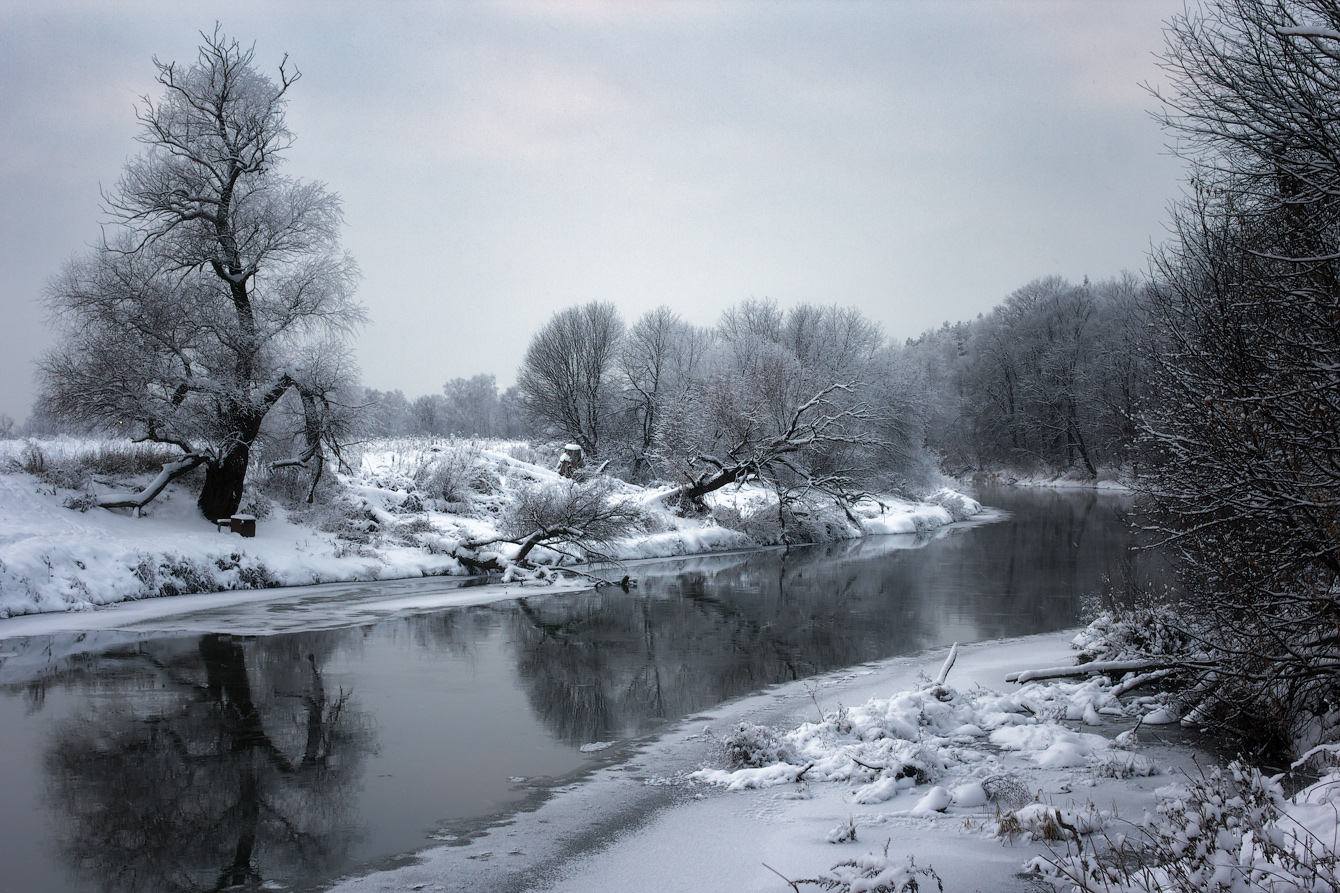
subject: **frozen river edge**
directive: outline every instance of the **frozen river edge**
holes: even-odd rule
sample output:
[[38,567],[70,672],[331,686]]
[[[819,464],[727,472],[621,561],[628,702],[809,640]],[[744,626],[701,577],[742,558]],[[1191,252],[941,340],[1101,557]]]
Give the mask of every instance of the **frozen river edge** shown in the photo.
[[[948,890],[1003,891],[1037,889],[1021,872],[1028,861],[1049,851],[1045,844],[1022,837],[1004,841],[990,829],[993,806],[951,807],[943,812],[912,814],[928,784],[868,806],[853,801],[856,785],[831,782],[792,784],[737,791],[688,779],[690,772],[722,763],[719,743],[741,720],[787,730],[834,709],[921,688],[940,670],[945,650],[869,663],[766,690],[683,721],[659,736],[610,749],[613,762],[555,791],[536,808],[400,861],[399,866],[335,884],[338,891],[515,891],[519,890],[598,891],[619,889],[781,891],[789,888],[776,872],[792,879],[813,877],[838,862],[889,846],[889,857],[914,856],[918,865],[934,867]],[[1084,767],[1045,768],[1016,761],[1012,769],[1046,803],[1066,810],[1092,803],[1134,820],[1154,803],[1153,791],[1193,768],[1191,749],[1159,744],[1158,735],[1141,734],[1149,742],[1139,750],[1159,767],[1159,774],[1124,779],[1100,778]],[[1074,630],[962,646],[948,680],[961,693],[980,687],[1007,692],[1006,673],[1071,661]],[[856,826],[857,841],[828,844],[829,832],[850,822]],[[1114,722],[1095,730],[1112,737],[1134,723]]]

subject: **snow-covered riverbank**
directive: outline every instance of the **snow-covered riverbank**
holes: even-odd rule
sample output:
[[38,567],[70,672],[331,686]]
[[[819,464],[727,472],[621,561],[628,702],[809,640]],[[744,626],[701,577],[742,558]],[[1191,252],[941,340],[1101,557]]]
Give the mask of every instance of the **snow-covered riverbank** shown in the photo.
[[[1137,834],[1143,816],[1188,800],[1188,787],[1208,761],[1151,724],[1130,735],[1137,716],[1155,708],[1149,701],[1118,703],[1110,681],[1064,681],[1015,687],[1004,682],[1009,671],[1073,662],[1072,631],[962,647],[943,687],[933,684],[946,653],[887,660],[770,690],[691,719],[644,748],[611,747],[613,763],[557,793],[539,808],[424,853],[412,865],[347,880],[335,888],[346,893],[399,890],[460,891],[528,890],[784,891],[788,881],[825,880],[834,889],[900,890],[911,870],[931,868],[949,891],[1033,890],[1050,860],[1063,857],[1077,835],[1087,848]],[[1281,808],[1334,846],[1335,821],[1324,817],[1340,800],[1340,782],[1330,776]],[[1236,839],[1209,840],[1210,856],[1233,849],[1227,873],[1250,877],[1261,856],[1239,826]],[[737,768],[727,766],[727,751],[746,752],[750,741],[760,766]],[[920,890],[934,889],[934,880],[923,874]]]
[[[469,573],[453,553],[464,543],[495,538],[508,503],[520,489],[559,483],[557,472],[503,452],[471,444],[443,449],[420,444],[390,444],[365,451],[354,473],[342,478],[338,493],[317,510],[290,512],[262,497],[249,505],[262,508],[255,538],[241,538],[200,518],[190,489],[172,486],[137,518],[128,510],[90,509],[88,493],[131,488],[136,481],[86,478],[80,487],[65,487],[59,475],[38,476],[18,469],[17,457],[10,457],[8,473],[0,474],[0,618],[26,614],[78,610],[147,597],[350,581],[374,581]],[[775,496],[757,487],[732,487],[713,495],[710,515],[680,518],[660,501],[661,492],[616,482],[616,496],[637,503],[642,528],[608,544],[605,553],[620,561],[704,553],[766,545],[768,540],[749,519],[775,505]],[[828,527],[829,538],[924,532],[980,513],[980,504],[948,489],[920,502],[892,497],[861,500],[848,518]],[[428,498],[424,489],[433,469],[454,462],[460,499]],[[572,559],[540,546],[531,557],[555,564]],[[518,546],[500,543],[490,547],[504,558]],[[46,445],[54,456],[61,445]]]
[[1093,490],[1112,493],[1134,493],[1135,478],[1130,468],[1102,468],[1096,477],[1074,470],[1065,473],[1029,471],[1024,472],[1005,469],[987,472],[978,472],[966,477],[973,486],[1010,486],[1070,490]]

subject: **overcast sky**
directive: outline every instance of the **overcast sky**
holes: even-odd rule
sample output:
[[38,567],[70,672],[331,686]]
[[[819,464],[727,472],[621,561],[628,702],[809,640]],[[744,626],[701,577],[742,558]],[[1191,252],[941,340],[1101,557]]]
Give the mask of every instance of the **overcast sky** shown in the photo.
[[100,185],[111,186],[136,149],[137,97],[155,92],[153,59],[192,61],[202,28],[255,42],[257,64],[271,75],[286,52],[304,76],[291,92],[288,121],[297,137],[285,173],[323,181],[344,200],[344,241],[365,275],[358,293],[373,320],[357,342],[366,385],[416,395],[437,391],[447,379],[487,372],[508,386],[531,334],[555,309],[590,300],[613,300],[629,320],[664,302],[695,323],[710,324],[725,305],[750,297],[857,305],[898,339],[987,310],[1028,280],[1055,273],[1077,280],[1145,270],[1149,245],[1163,239],[1167,204],[1177,193],[1182,165],[1167,154],[1142,83],[1158,81],[1163,22],[1183,7],[1182,0],[1087,2],[712,2],[360,3],[0,2],[0,411],[24,419],[33,400],[32,364],[50,338],[37,300],[48,277],[98,237]]

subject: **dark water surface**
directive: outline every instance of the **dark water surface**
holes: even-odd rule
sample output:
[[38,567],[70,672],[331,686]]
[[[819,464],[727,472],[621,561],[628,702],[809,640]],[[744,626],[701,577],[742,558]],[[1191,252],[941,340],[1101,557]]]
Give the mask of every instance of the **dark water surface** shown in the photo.
[[632,568],[640,587],[562,594],[530,590],[526,598],[340,626],[327,608],[319,629],[241,636],[266,616],[199,621],[190,633],[134,632],[0,639],[0,884],[5,891],[301,889],[456,835],[540,797],[549,787],[621,752],[590,745],[625,741],[759,688],[854,664],[942,645],[1060,629],[1078,623],[1080,598],[1128,571],[1130,542],[1123,498],[1083,492],[995,490],[981,498],[1011,513],[1001,521],[946,529],[930,539],[883,537],[851,543],[660,562]]

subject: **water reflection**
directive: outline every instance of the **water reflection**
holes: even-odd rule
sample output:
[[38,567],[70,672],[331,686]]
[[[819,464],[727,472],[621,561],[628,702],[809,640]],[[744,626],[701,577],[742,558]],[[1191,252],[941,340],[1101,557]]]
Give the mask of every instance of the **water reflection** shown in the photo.
[[89,713],[66,719],[55,729],[46,758],[51,809],[63,818],[59,845],[64,861],[80,879],[106,891],[214,891],[261,884],[270,873],[314,875],[343,864],[355,832],[351,809],[364,757],[375,744],[366,718],[346,691],[328,691],[320,667],[330,648],[302,653],[291,640],[245,643],[210,633],[187,649],[180,641],[151,642],[112,660],[99,686],[113,696],[93,699]]
[[934,541],[890,538],[742,555],[695,570],[698,560],[643,575],[641,587],[630,594],[608,589],[556,600],[522,601],[510,620],[518,668],[533,709],[558,738],[574,744],[641,734],[667,719],[688,715],[766,686],[857,663],[934,646],[1064,628],[1078,622],[1079,595],[1099,590],[1125,555],[1132,534],[1123,520],[1123,502],[1089,492],[1028,494],[1023,501],[1007,490],[996,497],[1026,514],[1024,522],[988,524]]
[[[884,538],[818,547],[687,559],[635,568],[640,587],[548,595],[538,592],[510,602],[397,617],[359,626],[262,636],[228,636],[222,629],[256,629],[264,613],[210,616],[216,628],[193,637],[124,631],[5,640],[0,655],[0,750],[15,757],[0,764],[0,855],[31,888],[80,889],[178,891],[318,883],[369,860],[418,849],[445,820],[473,820],[514,807],[528,792],[508,779],[564,775],[583,765],[582,744],[632,737],[757,689],[847,665],[940,645],[1063,628],[1078,622],[1079,596],[1102,588],[1106,577],[1133,574],[1123,501],[1091,494],[1000,491],[984,499],[1015,513],[1012,519],[924,539]],[[56,853],[43,853],[30,813],[44,813],[55,825]],[[26,758],[44,774],[45,792],[24,800]]]

